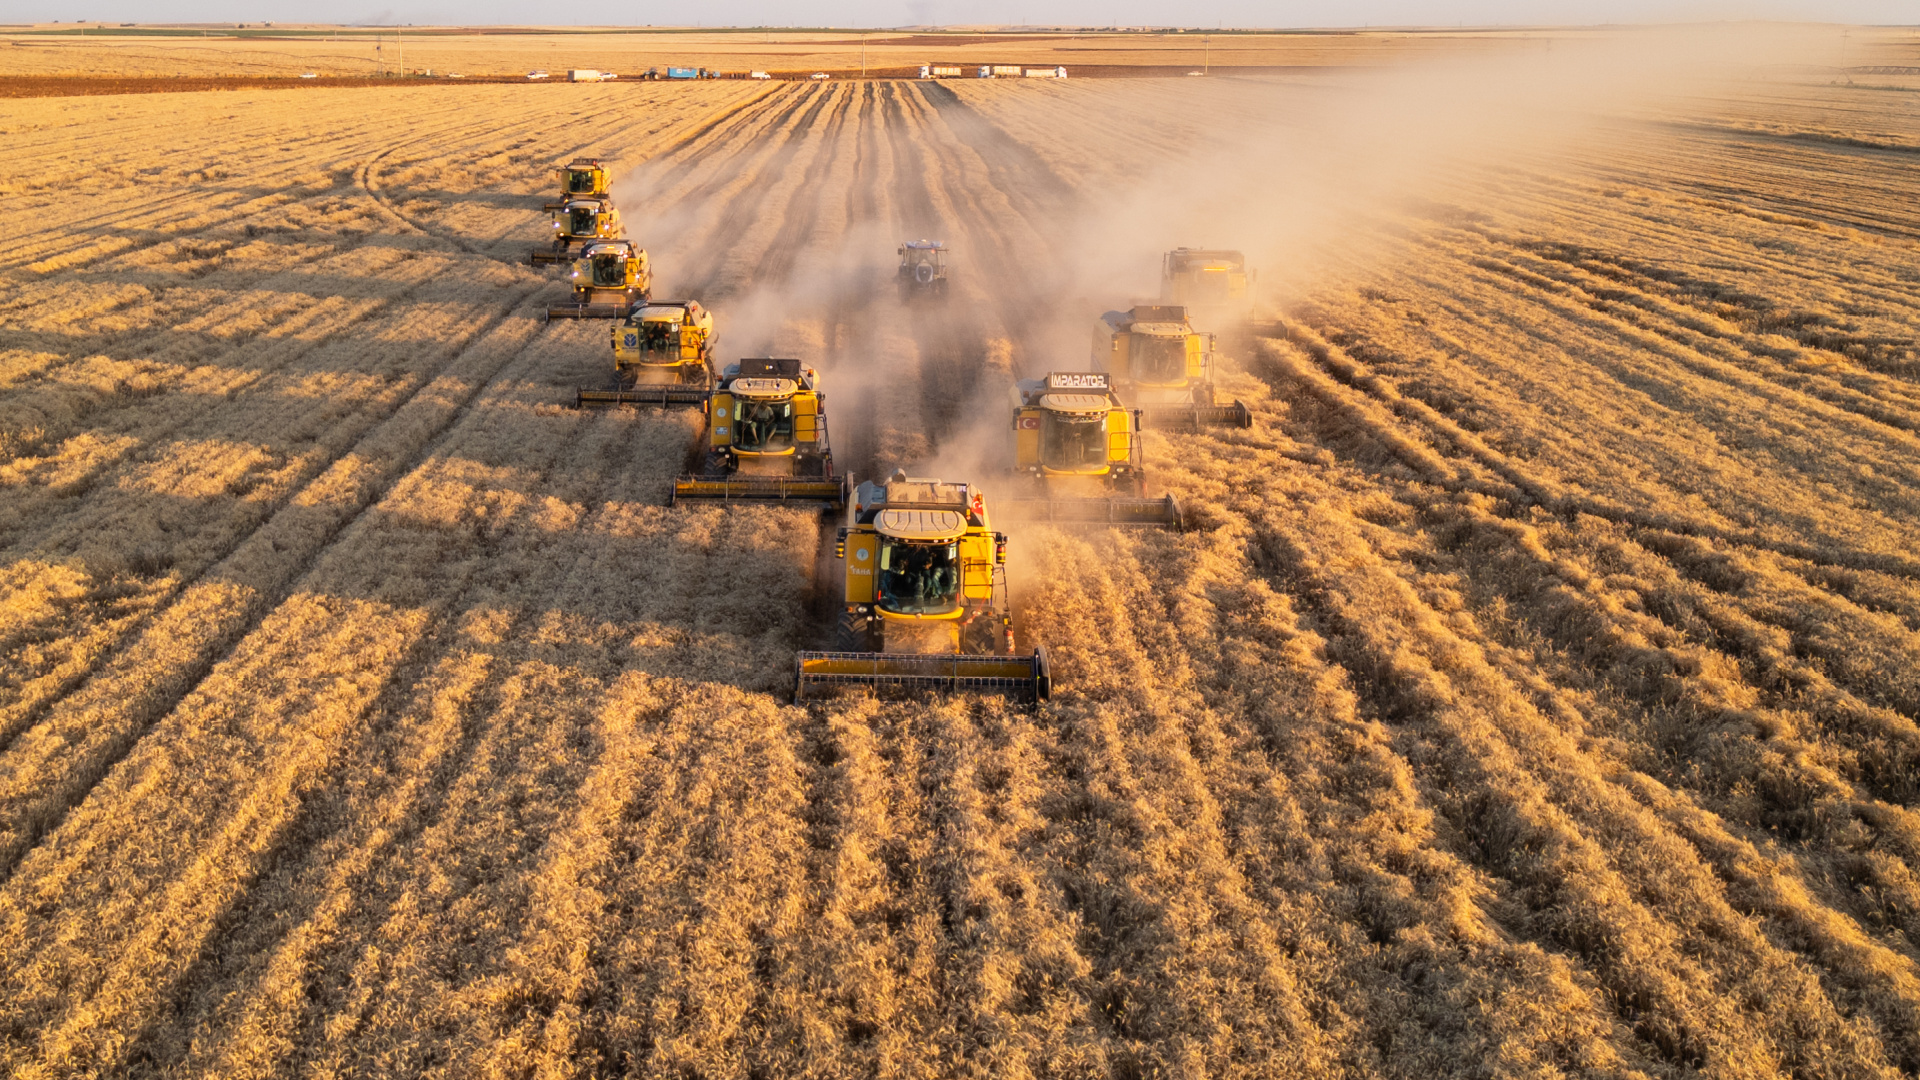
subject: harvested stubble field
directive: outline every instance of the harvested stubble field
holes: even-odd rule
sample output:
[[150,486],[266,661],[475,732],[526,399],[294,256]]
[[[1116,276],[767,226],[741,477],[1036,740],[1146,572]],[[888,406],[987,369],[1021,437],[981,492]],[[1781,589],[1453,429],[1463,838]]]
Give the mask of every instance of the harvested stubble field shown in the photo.
[[[1321,83],[1227,82],[419,89],[5,101],[0,429],[0,1072],[10,1076],[1902,1076],[1920,1069],[1920,674],[1920,170],[1920,136],[1905,91],[1785,81],[1644,107],[1565,144],[1479,162],[1437,157],[1406,196],[1347,212],[1327,198],[1293,256],[1253,247],[1276,306],[1226,345],[1229,389],[1255,407],[1254,430],[1152,435],[1149,461],[1192,520],[1185,535],[1024,531],[1013,545],[1021,635],[1053,650],[1057,698],[1031,713],[988,701],[787,705],[792,652],[821,639],[820,598],[837,585],[816,516],[781,509],[665,508],[695,418],[559,405],[606,366],[604,324],[540,322],[559,285],[522,264],[554,161],[589,152],[615,161],[623,210],[673,293],[712,304],[730,357],[768,350],[814,358],[826,375],[843,466],[987,469],[1009,377],[1079,363],[1096,312],[1153,287],[1154,256],[1186,222],[1101,215],[1150,189],[1145,162],[1200,149],[1192,115],[1278,132],[1344,92]],[[887,285],[900,235],[943,235],[956,249],[954,299],[942,313],[903,311]],[[1273,182],[1268,197],[1367,196],[1336,171]],[[1300,120],[1299,161],[1338,155]],[[1290,229],[1248,221],[1250,247]]]

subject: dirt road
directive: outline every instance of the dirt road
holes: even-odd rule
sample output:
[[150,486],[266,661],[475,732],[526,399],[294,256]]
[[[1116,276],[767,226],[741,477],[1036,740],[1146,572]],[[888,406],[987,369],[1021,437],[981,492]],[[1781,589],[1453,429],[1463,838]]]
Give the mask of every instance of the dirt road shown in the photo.
[[[822,368],[842,468],[986,473],[998,452],[1008,379],[1079,363],[1101,299],[1069,265],[1094,207],[1149,158],[1192,145],[1180,106],[1230,107],[1210,84],[832,84],[171,95],[0,102],[12,154],[0,171],[0,755],[0,1072],[16,1075],[1070,1076],[1557,1075],[1899,1076],[1920,1069],[1919,710],[1920,480],[1920,182],[1896,92],[1813,86],[1757,91],[1505,171],[1443,175],[1426,201],[1382,211],[1365,248],[1267,275],[1280,304],[1226,344],[1229,389],[1256,409],[1253,430],[1151,436],[1148,459],[1193,520],[1187,534],[1018,534],[1020,633],[1053,650],[1060,694],[1033,713],[983,701],[789,706],[792,652],[820,639],[819,519],[793,510],[665,507],[696,419],[561,406],[608,364],[604,324],[540,321],[559,284],[526,265],[553,163],[586,152],[613,162],[622,212],[669,294],[712,306],[726,355],[799,354]],[[893,244],[917,236],[948,240],[958,269],[944,310],[904,309],[892,293]]]

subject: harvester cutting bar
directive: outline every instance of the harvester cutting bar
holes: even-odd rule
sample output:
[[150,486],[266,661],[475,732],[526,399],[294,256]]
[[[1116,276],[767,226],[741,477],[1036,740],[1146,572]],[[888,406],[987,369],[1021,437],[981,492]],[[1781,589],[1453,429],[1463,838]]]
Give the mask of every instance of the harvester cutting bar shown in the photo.
[[1144,427],[1160,429],[1196,430],[1204,426],[1232,426],[1250,429],[1252,425],[1251,410],[1243,403],[1237,400],[1228,405],[1173,404],[1145,404],[1140,407]]
[[1045,701],[1050,697],[1051,679],[1047,656],[1043,646],[1027,656],[837,652],[800,652],[797,657],[795,702],[829,696],[842,690],[865,687],[884,697],[909,697],[924,693],[976,692],[999,695],[1023,702]]
[[706,405],[710,392],[705,387],[667,384],[642,384],[627,388],[581,389],[576,391],[575,407],[630,405],[686,406],[699,407]]
[[831,508],[843,507],[850,495],[847,477],[811,477],[758,476],[733,474],[722,476],[685,476],[675,482],[672,501],[675,505],[683,499],[717,500],[727,502],[777,502],[791,504],[816,504]]
[[561,304],[550,305],[547,312],[548,319],[625,319],[634,309],[633,305],[626,302],[617,303]]
[[1033,498],[1002,498],[995,505],[995,518],[1008,523],[1048,524],[1065,527],[1160,527],[1179,531],[1182,526],[1180,511],[1176,498],[1171,494],[1161,497],[1070,498],[1065,499]]

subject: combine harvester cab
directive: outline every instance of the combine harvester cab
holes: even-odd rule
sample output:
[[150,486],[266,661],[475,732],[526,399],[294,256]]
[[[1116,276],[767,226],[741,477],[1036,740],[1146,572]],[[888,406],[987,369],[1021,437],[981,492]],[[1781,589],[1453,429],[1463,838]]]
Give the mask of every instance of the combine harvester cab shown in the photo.
[[948,294],[948,284],[945,243],[940,241],[919,240],[902,243],[897,250],[900,260],[897,274],[900,297],[903,303],[910,303],[919,298],[945,299]]
[[1163,304],[1182,306],[1233,319],[1245,318],[1251,307],[1251,285],[1256,275],[1247,269],[1244,254],[1239,251],[1220,249],[1199,249],[1182,247],[1166,253],[1163,259],[1161,299]]
[[582,158],[575,160],[556,170],[560,182],[561,194],[560,201],[546,203],[543,208],[550,211],[562,209],[567,199],[586,196],[601,197],[610,197],[610,176],[599,160]]
[[618,239],[621,230],[618,213],[609,196],[581,196],[569,198],[553,210],[553,239],[548,247],[533,249],[529,260],[535,266],[571,263],[586,245],[596,240]]
[[1185,307],[1169,305],[1138,305],[1128,310],[1104,312],[1093,331],[1092,366],[1111,375],[1114,388],[1139,409],[1145,427],[1195,429],[1206,425],[1251,427],[1251,410],[1237,400],[1225,405],[1216,404],[1212,376],[1214,335],[1194,331]]
[[1126,408],[1112,389],[1110,376],[1103,372],[1053,372],[1043,379],[1021,380],[1013,389],[1013,429],[1016,471],[1040,489],[1040,496],[999,499],[1001,520],[1073,527],[1137,526],[1181,529],[1180,511],[1174,496],[1147,497],[1138,411]]
[[647,253],[631,240],[595,240],[585,246],[567,274],[574,293],[570,303],[549,305],[548,319],[625,319],[632,313],[635,304],[650,296],[652,277]]
[[701,475],[681,477],[674,485],[673,503],[688,499],[816,504],[832,508],[846,504],[846,480],[834,475],[824,404],[815,370],[791,358],[744,359],[727,367],[717,388],[707,398],[705,467]]
[[615,373],[613,384],[600,388],[581,388],[576,392],[575,407],[623,405],[705,406],[712,386],[711,354],[717,338],[712,312],[693,300],[650,301],[634,310],[610,329]]
[[894,474],[885,484],[861,483],[850,502],[835,554],[844,565],[844,600],[834,652],[800,652],[796,662],[796,702],[864,687],[882,696],[913,696],[924,693],[983,692],[1026,702],[1046,701],[1052,689],[1045,649],[1015,654],[1005,574],[1006,537],[990,528],[984,496],[967,485]]

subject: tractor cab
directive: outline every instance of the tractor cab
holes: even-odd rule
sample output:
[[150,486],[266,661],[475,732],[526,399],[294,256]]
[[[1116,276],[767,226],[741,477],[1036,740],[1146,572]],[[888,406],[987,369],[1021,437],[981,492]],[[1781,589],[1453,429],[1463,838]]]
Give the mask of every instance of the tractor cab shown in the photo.
[[897,250],[901,260],[898,269],[899,286],[903,300],[910,300],[918,296],[944,297],[947,292],[946,246],[940,241],[919,240],[903,243]]

